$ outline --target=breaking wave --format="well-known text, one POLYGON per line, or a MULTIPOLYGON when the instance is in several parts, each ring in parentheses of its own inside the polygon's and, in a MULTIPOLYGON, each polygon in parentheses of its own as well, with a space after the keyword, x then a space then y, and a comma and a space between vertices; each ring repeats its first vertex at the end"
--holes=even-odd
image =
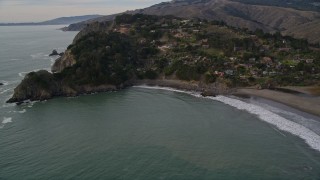
POLYGON ((316 150, 320 151, 320 136, 313 131, 302 125, 285 118, 271 111, 260 106, 242 101, 237 99, 224 96, 210 97, 202 97, 199 92, 194 92, 179 90, 172 88, 161 87, 155 86, 156 87, 146 86, 134 86, 147 89, 154 89, 172 91, 182 93, 186 93, 196 97, 200 97, 213 100, 218 101, 227 105, 231 106, 240 110, 244 110, 259 117, 259 119, 275 126, 280 130, 288 132, 301 138, 312 148, 316 150))

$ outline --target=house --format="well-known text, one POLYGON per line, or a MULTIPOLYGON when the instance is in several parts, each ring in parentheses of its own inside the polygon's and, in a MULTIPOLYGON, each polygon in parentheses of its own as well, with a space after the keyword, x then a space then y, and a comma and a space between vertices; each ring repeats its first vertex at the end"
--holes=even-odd
POLYGON ((162 27, 166 27, 170 26, 166 23, 165 23, 160 26, 162 27))
POLYGON ((254 58, 249 58, 249 62, 251 63, 255 63, 256 62, 256 58, 252 57, 254 58))
POLYGON ((250 35, 251 39, 254 39, 255 40, 259 38, 255 35, 250 35))
POLYGON ((161 46, 158 46, 158 49, 162 51, 165 51, 172 48, 172 46, 170 45, 165 45, 161 46))
POLYGON ((210 47, 208 41, 208 39, 205 39, 201 40, 201 46, 204 48, 209 48, 210 47))
POLYGON ((238 59, 235 57, 230 57, 229 59, 232 61, 236 61, 238 59))
POLYGON ((273 76, 277 74, 277 72, 273 71, 268 73, 270 74, 269 75, 273 76))
POLYGON ((117 31, 124 34, 128 34, 130 30, 131 26, 130 24, 121 24, 119 30, 117 31))
POLYGON ((179 22, 180 21, 176 19, 172 19, 172 24, 178 24, 179 22))
POLYGON ((224 72, 215 71, 214 74, 220 76, 218 77, 223 77, 224 76, 224 72))
POLYGON ((187 24, 191 21, 189 20, 182 20, 181 23, 183 24, 187 24))
POLYGON ((281 52, 290 52, 291 50, 291 48, 279 48, 278 51, 281 52))
POLYGON ((259 74, 255 71, 253 70, 252 70, 251 69, 250 74, 255 75, 259 74))
POLYGON ((306 59, 305 62, 309 64, 311 64, 315 61, 312 59, 306 59))
POLYGON ((262 60, 262 62, 269 65, 273 64, 273 62, 271 58, 269 57, 263 57, 262 60))
POLYGON ((206 49, 208 49, 210 47, 209 44, 203 44, 202 47, 206 49))
POLYGON ((263 74, 264 75, 268 75, 268 71, 263 71, 262 75, 263 74))
POLYGON ((230 69, 229 69, 225 71, 225 74, 233 76, 231 75, 234 75, 234 71, 230 69))
POLYGON ((139 40, 139 44, 146 44, 147 42, 148 41, 144 38, 143 38, 139 40))
POLYGON ((260 48, 260 52, 268 52, 270 50, 270 46, 268 45, 262 45, 260 48))
POLYGON ((202 43, 208 43, 208 39, 202 39, 202 41, 201 39, 202 43))
POLYGON ((294 55, 293 58, 295 60, 300 60, 300 55, 298 54, 299 55, 294 55))
POLYGON ((123 28, 130 28, 131 26, 131 24, 120 24, 120 27, 123 28))

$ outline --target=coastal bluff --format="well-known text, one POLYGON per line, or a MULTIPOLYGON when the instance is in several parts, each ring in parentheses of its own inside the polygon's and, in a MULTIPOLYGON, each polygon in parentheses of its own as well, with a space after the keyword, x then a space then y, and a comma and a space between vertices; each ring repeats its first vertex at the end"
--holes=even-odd
POLYGON ((30 72, 14 90, 14 95, 6 102, 11 103, 20 103, 27 101, 45 100, 60 96, 74 96, 99 92, 114 91, 137 85, 143 85, 160 86, 199 92, 204 96, 213 96, 221 94, 232 94, 235 88, 258 86, 263 88, 280 85, 311 84, 319 83, 318 76, 320 69, 317 52, 306 40, 299 40, 278 34, 269 34, 258 30, 254 32, 231 27, 222 22, 197 19, 184 19, 172 16, 158 16, 138 14, 133 15, 123 14, 115 17, 112 22, 104 23, 97 22, 90 24, 77 35, 62 56, 57 59, 51 68, 52 73, 44 70, 36 72, 30 72), (292 61, 288 66, 286 58, 299 57, 299 61, 294 67, 292 61), (301 50, 309 54, 306 60, 301 54, 301 50), (266 41, 270 45, 264 45, 266 41), (284 45, 288 48, 280 48, 284 45), (298 72, 300 76, 296 78, 298 72))
POLYGON ((62 56, 58 58, 52 66, 51 69, 52 72, 55 73, 61 72, 62 70, 68 67, 70 67, 74 65, 75 63, 76 65, 76 61, 74 57, 70 51, 66 51, 62 56))

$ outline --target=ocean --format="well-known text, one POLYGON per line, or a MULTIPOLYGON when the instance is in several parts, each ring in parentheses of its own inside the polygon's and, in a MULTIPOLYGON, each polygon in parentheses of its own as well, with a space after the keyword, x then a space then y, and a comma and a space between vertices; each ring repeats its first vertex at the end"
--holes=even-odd
POLYGON ((13 89, 17 86, 27 72, 42 69, 49 70, 56 57, 48 57, 52 50, 56 49, 61 53, 72 41, 77 32, 64 32, 56 30, 62 26, 24 26, 22 27, 0 27, 0 82, 5 83, 0 88, 0 179, 102 179, 206 179, 289 179, 320 179, 320 122, 319 118, 271 101, 258 98, 219 97, 204 98, 194 92, 187 92, 166 88, 142 86, 134 87, 117 92, 108 92, 72 98, 56 98, 48 101, 25 104, 19 106, 5 103, 13 93, 13 89))

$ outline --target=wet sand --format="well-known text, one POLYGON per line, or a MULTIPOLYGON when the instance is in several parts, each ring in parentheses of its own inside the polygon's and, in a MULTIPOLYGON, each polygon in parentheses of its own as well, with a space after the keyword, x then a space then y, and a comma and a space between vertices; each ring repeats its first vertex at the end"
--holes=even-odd
POLYGON ((286 105, 297 109, 317 116, 320 116, 320 97, 318 96, 300 96, 295 94, 272 90, 265 89, 261 90, 246 88, 240 88, 242 89, 237 89, 237 91, 233 93, 233 95, 240 96, 254 96, 263 98, 267 99, 284 104, 286 105))

